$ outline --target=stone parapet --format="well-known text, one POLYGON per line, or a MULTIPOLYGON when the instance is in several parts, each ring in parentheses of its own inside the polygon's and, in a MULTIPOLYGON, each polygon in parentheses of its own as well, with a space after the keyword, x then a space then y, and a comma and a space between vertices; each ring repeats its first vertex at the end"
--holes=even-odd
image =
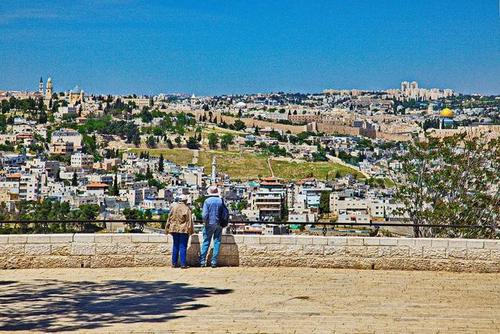
MULTIPOLYGON (((418 270, 433 270, 475 272, 500 272, 500 240, 401 238, 297 236, 224 235, 218 263, 223 266, 275 266, 337 268, 418 270)), ((172 240, 170 236, 153 234, 42 234, 38 235, 0 235, 0 269, 75 267, 91 267, 168 266, 170 263, 172 240)), ((195 235, 190 238, 188 250, 188 263, 195 266, 199 257, 201 236, 195 235)))

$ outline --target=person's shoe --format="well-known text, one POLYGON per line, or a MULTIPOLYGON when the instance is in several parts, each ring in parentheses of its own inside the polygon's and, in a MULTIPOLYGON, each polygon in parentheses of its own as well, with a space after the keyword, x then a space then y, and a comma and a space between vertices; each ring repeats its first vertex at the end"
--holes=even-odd
POLYGON ((217 265, 215 264, 211 264, 211 268, 217 268, 217 265))
POLYGON ((179 268, 183 269, 187 269, 189 267, 185 266, 182 266, 179 268))
POLYGON ((200 263, 200 267, 202 267, 202 268, 207 266, 206 263, 200 263))
POLYGON ((171 267, 174 268, 179 268, 179 265, 175 264, 172 264, 171 267))

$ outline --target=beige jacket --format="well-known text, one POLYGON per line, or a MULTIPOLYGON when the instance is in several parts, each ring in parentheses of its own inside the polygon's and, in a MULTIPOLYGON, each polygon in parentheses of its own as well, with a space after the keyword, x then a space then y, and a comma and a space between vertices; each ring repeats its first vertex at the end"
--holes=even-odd
POLYGON ((166 229, 166 233, 183 233, 194 234, 194 227, 192 218, 192 214, 191 210, 187 204, 180 202, 172 207, 167 222, 166 229))

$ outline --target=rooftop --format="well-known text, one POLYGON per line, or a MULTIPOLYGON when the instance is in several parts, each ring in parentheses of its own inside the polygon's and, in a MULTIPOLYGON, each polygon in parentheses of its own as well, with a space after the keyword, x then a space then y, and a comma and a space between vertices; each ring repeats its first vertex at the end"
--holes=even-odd
POLYGON ((301 268, 261 268, 234 267, 213 269, 128 268, 102 269, 47 269, 3 270, 0 285, 0 332, 47 332, 85 330, 91 333, 185 333, 265 332, 270 333, 312 333, 337 331, 344 332, 403 332, 498 333, 500 329, 500 296, 499 274, 477 274, 438 272, 352 270, 301 268))

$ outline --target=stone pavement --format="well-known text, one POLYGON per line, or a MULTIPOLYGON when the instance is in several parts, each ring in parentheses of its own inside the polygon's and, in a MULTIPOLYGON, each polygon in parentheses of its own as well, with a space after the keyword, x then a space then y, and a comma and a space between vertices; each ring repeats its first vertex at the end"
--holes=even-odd
POLYGON ((301 268, 234 268, 192 268, 185 270, 166 268, 68 269, 0 270, 0 333, 45 332, 134 333, 241 333, 500 333, 500 274, 483 274, 406 271, 380 271, 301 268))

